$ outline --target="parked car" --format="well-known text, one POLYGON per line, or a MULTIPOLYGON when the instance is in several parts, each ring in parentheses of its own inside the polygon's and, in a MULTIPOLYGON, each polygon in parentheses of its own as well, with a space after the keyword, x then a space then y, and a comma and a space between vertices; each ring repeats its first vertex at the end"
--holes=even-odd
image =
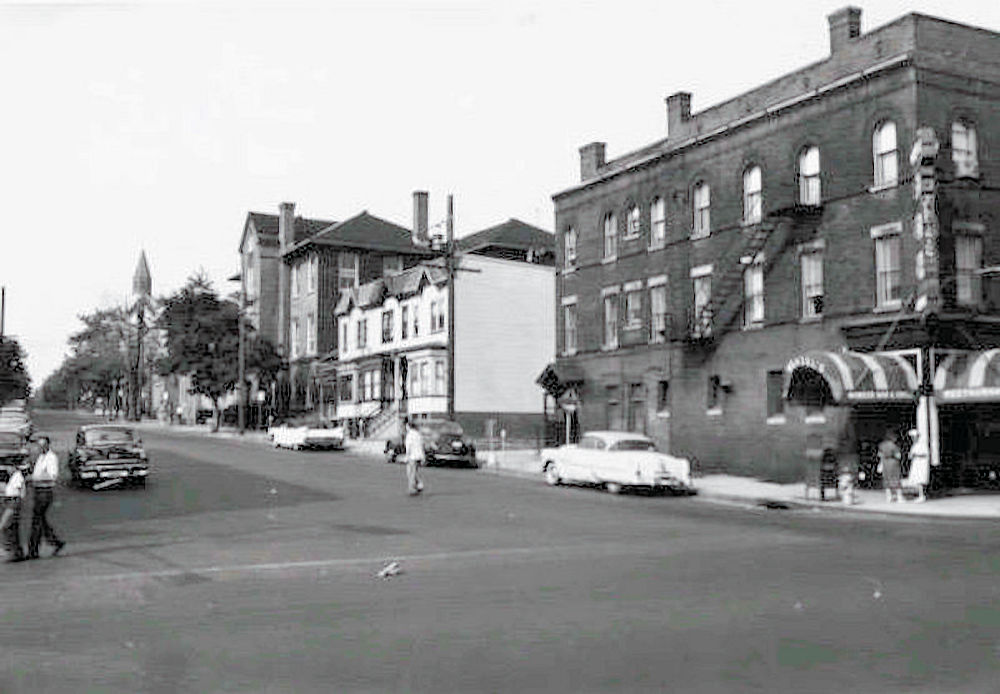
POLYGON ((274 425, 268 430, 267 434, 275 448, 283 447, 298 450, 305 448, 324 449, 343 449, 345 442, 345 433, 344 428, 324 419, 313 416, 291 419, 274 425))
MULTIPOLYGON (((440 419, 417 420, 416 425, 423 437, 426 465, 447 463, 478 467, 475 445, 467 439, 461 426, 455 421, 440 419)), ((385 447, 386 463, 404 462, 405 447, 404 438, 388 439, 385 447)))
POLYGON ((0 483, 6 483, 15 470, 29 455, 28 440, 17 431, 0 431, 0 483))
POLYGON ((100 487, 102 482, 117 481, 145 486, 149 471, 149 462, 141 439, 133 429, 127 426, 108 424, 82 426, 77 430, 75 444, 68 457, 68 466, 72 481, 75 485, 82 486, 100 487))
POLYGON ((542 450, 542 471, 549 485, 583 484, 603 487, 612 493, 618 493, 625 489, 639 488, 692 493, 691 466, 689 460, 658 452, 653 441, 648 437, 634 433, 614 431, 594 431, 585 433, 578 444, 570 444, 542 450))
POLYGON ((34 427, 30 416, 26 409, 21 405, 7 405, 0 408, 0 431, 12 431, 17 433, 25 438, 29 438, 34 432, 34 427))

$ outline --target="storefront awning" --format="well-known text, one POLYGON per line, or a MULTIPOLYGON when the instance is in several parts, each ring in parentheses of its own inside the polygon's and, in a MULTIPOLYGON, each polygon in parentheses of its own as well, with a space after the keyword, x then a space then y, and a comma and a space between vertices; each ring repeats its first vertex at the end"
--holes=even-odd
POLYGON ((934 388, 938 400, 943 403, 988 402, 1000 402, 1000 348, 981 351, 955 352, 947 355, 935 371, 934 388))
POLYGON ((812 350, 790 360, 784 370, 784 396, 795 400, 803 372, 813 372, 819 375, 829 388, 830 395, 835 403, 862 402, 910 401, 915 398, 919 383, 914 366, 902 355, 887 353, 865 353, 849 351, 834 351, 812 350))
POLYGON ((554 397, 559 397, 572 385, 582 383, 584 379, 583 371, 578 366, 568 363, 553 362, 548 364, 535 382, 554 397))

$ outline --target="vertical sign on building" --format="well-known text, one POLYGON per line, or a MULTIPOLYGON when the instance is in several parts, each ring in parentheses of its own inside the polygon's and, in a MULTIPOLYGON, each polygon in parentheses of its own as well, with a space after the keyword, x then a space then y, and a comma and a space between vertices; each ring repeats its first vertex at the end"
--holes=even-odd
POLYGON ((916 203, 913 227, 913 232, 918 244, 915 260, 917 287, 915 310, 926 313, 938 310, 940 300, 939 261, 938 256, 939 225, 937 211, 935 163, 939 148, 939 143, 933 129, 929 127, 922 127, 917 130, 917 136, 910 154, 910 162, 913 172, 913 192, 916 203))

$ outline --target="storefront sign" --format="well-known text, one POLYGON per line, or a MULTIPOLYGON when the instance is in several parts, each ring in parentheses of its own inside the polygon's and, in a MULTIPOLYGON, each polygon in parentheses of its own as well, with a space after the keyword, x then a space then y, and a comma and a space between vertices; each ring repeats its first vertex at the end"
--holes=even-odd
POLYGON ((824 363, 810 356, 803 355, 794 358, 787 363, 785 371, 790 374, 799 368, 808 368, 817 372, 826 377, 827 375, 827 368, 824 363))

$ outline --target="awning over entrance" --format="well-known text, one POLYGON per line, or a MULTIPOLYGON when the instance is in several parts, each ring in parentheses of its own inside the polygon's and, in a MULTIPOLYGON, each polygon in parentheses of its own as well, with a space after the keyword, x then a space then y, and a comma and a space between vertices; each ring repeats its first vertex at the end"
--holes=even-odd
POLYGON ((582 383, 584 379, 583 371, 574 364, 554 362, 547 365, 535 382, 554 397, 559 398, 571 385, 582 383))
POLYGON ((834 351, 812 350, 790 360, 784 369, 784 394, 787 399, 796 399, 801 395, 800 390, 804 383, 818 374, 829 389, 829 396, 835 403, 860 402, 911 401, 915 399, 919 384, 914 366, 902 355, 887 353, 865 353, 849 351, 834 351))
POLYGON ((982 351, 955 352, 947 355, 940 363, 935 373, 934 384, 935 393, 941 403, 990 402, 1000 402, 1000 349, 995 348, 982 351))

